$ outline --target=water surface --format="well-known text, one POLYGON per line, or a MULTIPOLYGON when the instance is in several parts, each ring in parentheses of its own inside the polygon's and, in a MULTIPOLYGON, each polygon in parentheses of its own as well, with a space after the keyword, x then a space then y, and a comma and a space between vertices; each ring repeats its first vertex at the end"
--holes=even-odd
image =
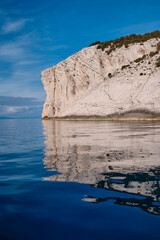
POLYGON ((12 239, 16 240, 23 239, 111 239, 159 239, 160 213, 160 123, 116 122, 62 121, 46 120, 33 120, 0 120, 0 131, 1 135, 0 150, 0 239, 12 239))

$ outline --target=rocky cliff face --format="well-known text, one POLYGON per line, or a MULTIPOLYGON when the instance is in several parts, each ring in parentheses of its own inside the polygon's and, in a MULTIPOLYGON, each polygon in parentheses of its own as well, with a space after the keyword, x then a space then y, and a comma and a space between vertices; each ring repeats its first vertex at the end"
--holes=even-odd
POLYGON ((117 118, 133 118, 137 117, 144 118, 160 117, 160 67, 157 66, 157 60, 160 56, 160 52, 153 56, 149 53, 156 51, 157 45, 160 39, 154 38, 142 43, 138 43, 130 44, 127 48, 124 46, 113 51, 108 55, 107 50, 103 51, 95 46, 85 48, 56 65, 46 70, 41 73, 42 82, 46 93, 46 101, 43 109, 42 118, 64 117, 77 118, 84 117, 117 118))

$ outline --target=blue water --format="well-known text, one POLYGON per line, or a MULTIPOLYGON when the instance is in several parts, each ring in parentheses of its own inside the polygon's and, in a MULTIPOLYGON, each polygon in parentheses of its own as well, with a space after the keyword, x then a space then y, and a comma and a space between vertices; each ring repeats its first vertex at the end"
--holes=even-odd
POLYGON ((154 123, 84 122, 57 121, 49 120, 43 121, 36 119, 0 120, 0 235, 0 240, 26 240, 74 239, 110 239, 121 239, 125 240, 132 239, 159 239, 160 213, 160 124, 154 123))

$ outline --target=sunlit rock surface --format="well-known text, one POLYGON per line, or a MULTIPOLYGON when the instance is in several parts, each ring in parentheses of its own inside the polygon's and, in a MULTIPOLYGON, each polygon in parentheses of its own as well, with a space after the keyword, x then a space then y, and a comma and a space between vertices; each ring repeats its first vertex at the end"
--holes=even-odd
POLYGON ((156 51, 156 46, 160 39, 151 39, 142 44, 140 43, 131 44, 128 48, 122 47, 113 51, 110 55, 95 46, 85 48, 56 65, 42 72, 41 77, 44 87, 46 95, 46 99, 43 110, 42 118, 66 117, 71 118, 96 118, 94 117, 103 118, 137 118, 158 118, 160 111, 160 68, 156 67, 156 62, 160 55, 160 53, 152 57, 149 56, 150 52, 156 51), (134 62, 137 58, 141 58, 142 56, 149 54, 143 61, 138 62, 134 62), (122 70, 122 66, 129 65, 129 67, 122 70))
POLYGON ((50 171, 54 171, 53 176, 44 178, 45 181, 74 182, 86 184, 90 184, 92 187, 105 189, 110 191, 110 197, 102 198, 91 196, 84 197, 83 200, 94 203, 111 200, 115 200, 116 204, 139 207, 145 211, 154 214, 160 214, 160 155, 160 125, 157 123, 131 123, 113 122, 67 121, 43 120, 46 138, 46 143, 44 163, 45 167, 50 171), (126 194, 126 197, 112 197, 112 191, 126 194), (128 194, 132 194, 132 197, 128 197, 128 194))

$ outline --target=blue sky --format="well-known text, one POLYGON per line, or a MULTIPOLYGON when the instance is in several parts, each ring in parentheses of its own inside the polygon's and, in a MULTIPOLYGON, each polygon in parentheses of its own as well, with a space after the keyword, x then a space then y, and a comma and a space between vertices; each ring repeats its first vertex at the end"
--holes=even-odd
MULTIPOLYGON (((16 114, 22 114, 27 111, 27 106, 31 108, 30 103, 35 97, 37 100, 37 106, 41 106, 45 98, 45 94, 41 83, 40 76, 41 71, 56 64, 72 54, 98 40, 104 41, 134 33, 141 33, 149 32, 160 29, 160 1, 154 0, 125 1, 91 0, 63 0, 59 1, 53 0, 30 0, 26 1, 18 0, 1 0, 0 3, 0 96, 14 97, 18 104, 14 106, 16 114), (18 108, 20 99, 17 100, 17 97, 27 98, 29 103, 25 102, 24 108, 18 108)), ((8 115, 10 115, 9 109, 13 112, 9 107, 14 98, 5 98, 6 105, 2 107, 8 109, 8 115)))

